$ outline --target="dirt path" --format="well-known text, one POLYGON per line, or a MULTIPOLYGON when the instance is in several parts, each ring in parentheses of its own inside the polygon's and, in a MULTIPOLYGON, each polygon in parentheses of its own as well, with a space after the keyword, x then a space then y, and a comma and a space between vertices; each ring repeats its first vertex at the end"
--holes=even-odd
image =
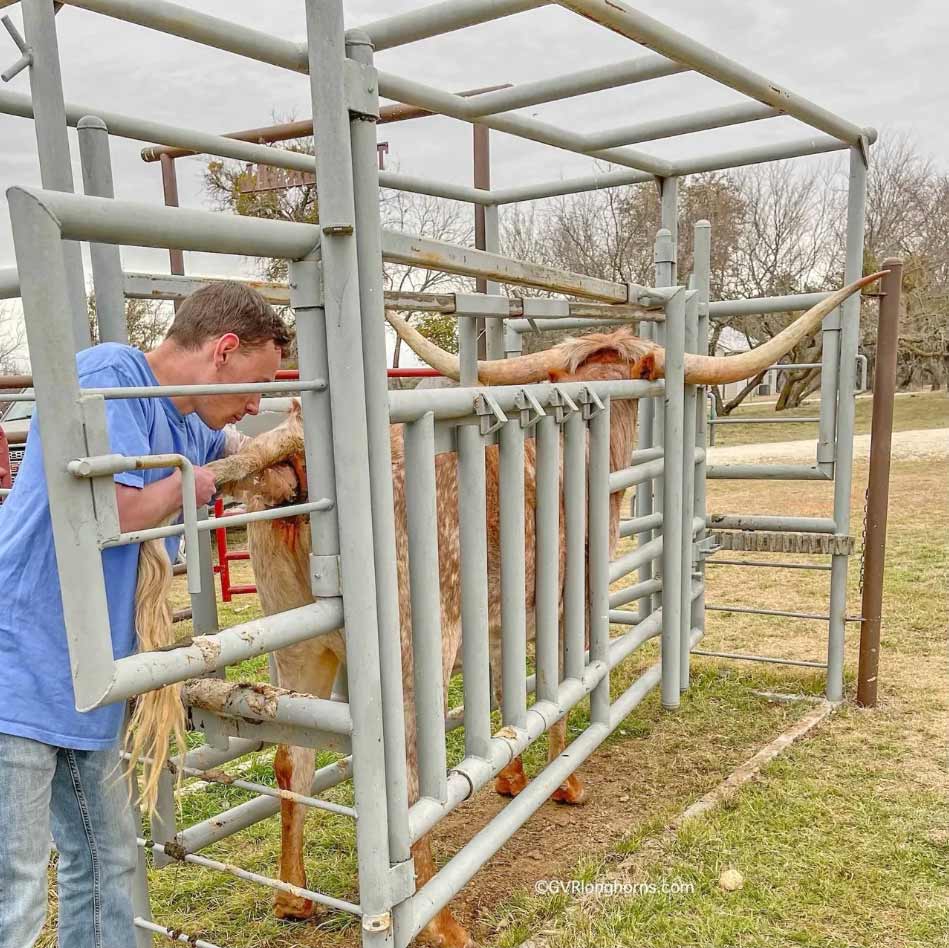
MULTIPOLYGON (((815 440, 810 440, 752 444, 710 448, 709 459, 710 463, 757 462, 755 461, 813 462, 815 457, 815 440)), ((894 432, 893 437, 893 459, 898 460, 917 460, 949 457, 949 428, 936 429, 922 429, 894 432)), ((867 458, 869 453, 870 437, 867 433, 855 436, 854 443, 855 458, 867 458)))

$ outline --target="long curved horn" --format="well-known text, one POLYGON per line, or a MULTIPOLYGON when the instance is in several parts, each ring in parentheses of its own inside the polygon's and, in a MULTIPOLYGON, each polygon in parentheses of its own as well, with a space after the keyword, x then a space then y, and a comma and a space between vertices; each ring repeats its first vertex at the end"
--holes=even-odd
MULTIPOLYGON (((480 383, 494 385, 521 384, 548 380, 550 370, 563 367, 563 357, 556 348, 509 359, 478 361, 478 375, 480 383)), ((460 377, 460 367, 458 357, 447 352, 434 344, 392 311, 386 309, 386 318, 398 335, 423 361, 443 375, 458 381, 460 377)))
MULTIPOLYGON (((721 357, 693 354, 685 354, 685 381, 690 384, 718 385, 752 378, 776 362, 818 329, 825 317, 853 294, 882 277, 887 271, 882 271, 862 278, 835 292, 806 312, 793 323, 764 344, 735 356, 721 357)), ((664 377, 664 352, 656 353, 653 377, 664 377)))

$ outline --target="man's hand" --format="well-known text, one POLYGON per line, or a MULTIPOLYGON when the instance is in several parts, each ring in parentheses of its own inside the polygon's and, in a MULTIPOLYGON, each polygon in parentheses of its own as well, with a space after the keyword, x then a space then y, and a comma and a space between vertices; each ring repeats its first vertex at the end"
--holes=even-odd
MULTIPOLYGON (((116 483, 116 496, 119 516, 120 528, 123 532, 132 532, 157 526, 165 522, 182 509, 182 485, 181 470, 175 469, 171 475, 142 488, 135 488, 116 483)), ((206 467, 194 466, 197 506, 202 506, 210 502, 216 491, 214 474, 206 467)))
POLYGON ((216 486, 215 477, 212 471, 206 467, 195 466, 194 470, 197 506, 202 506, 210 503, 216 492, 216 486))

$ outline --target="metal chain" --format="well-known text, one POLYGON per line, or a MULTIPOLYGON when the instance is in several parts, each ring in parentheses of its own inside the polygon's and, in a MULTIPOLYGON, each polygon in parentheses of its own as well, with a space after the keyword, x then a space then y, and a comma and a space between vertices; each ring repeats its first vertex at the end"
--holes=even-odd
POLYGON ((861 545, 859 575, 859 594, 862 603, 864 584, 866 541, 868 510, 868 504, 869 484, 865 489, 863 511, 861 539, 861 545))

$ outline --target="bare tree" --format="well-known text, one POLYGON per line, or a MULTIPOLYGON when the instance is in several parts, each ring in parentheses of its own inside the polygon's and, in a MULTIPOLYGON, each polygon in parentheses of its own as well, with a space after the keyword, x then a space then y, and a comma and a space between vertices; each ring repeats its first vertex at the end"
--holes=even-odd
POLYGON ((11 305, 2 305, 0 309, 0 374, 16 374, 28 361, 26 356, 25 329, 20 312, 11 305))

